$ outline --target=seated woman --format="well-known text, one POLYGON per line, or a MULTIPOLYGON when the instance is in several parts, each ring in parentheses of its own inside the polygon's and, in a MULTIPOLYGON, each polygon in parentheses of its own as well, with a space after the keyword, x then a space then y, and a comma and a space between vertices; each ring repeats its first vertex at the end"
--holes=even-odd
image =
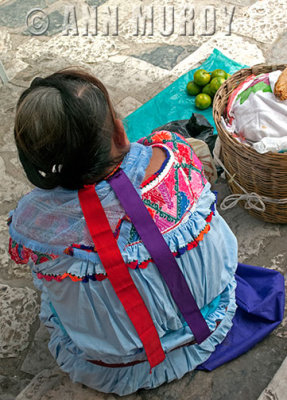
POLYGON ((188 143, 176 133, 165 131, 156 132, 136 143, 129 143, 122 124, 116 117, 106 89, 95 77, 83 71, 67 69, 58 72, 44 79, 36 78, 18 101, 15 125, 15 138, 21 162, 30 181, 37 187, 20 200, 10 219, 10 252, 12 259, 19 263, 28 263, 32 270, 35 286, 42 291, 40 318, 50 332, 49 348, 61 369, 69 374, 72 380, 101 391, 125 395, 143 388, 149 389, 181 377, 207 360, 231 329, 236 309, 235 297, 237 258, 237 242, 232 232, 216 210, 216 199, 205 177, 201 163, 188 143))

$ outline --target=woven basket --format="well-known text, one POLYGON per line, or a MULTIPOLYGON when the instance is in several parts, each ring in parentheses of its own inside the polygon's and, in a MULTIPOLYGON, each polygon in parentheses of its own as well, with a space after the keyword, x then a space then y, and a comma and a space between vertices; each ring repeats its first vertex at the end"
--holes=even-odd
MULTIPOLYGON (((285 69, 286 65, 270 65, 260 64, 249 68, 243 69, 237 72, 221 85, 215 96, 213 106, 213 115, 219 136, 221 140, 221 153, 220 157, 226 169, 233 178, 229 180, 229 186, 232 192, 236 194, 243 194, 243 192, 236 183, 237 182, 249 193, 255 192, 260 196, 264 196, 263 200, 265 207, 265 211, 259 211, 255 209, 249 209, 248 212, 253 215, 262 219, 267 222, 276 223, 287 223, 287 201, 283 200, 283 204, 278 204, 277 200, 287 199, 287 153, 271 153, 259 154, 252 148, 237 141, 221 124, 221 117, 225 115, 227 103, 229 96, 236 87, 251 74, 259 75, 260 74, 285 69)), ((242 200, 238 203, 244 208, 246 202, 242 200)))

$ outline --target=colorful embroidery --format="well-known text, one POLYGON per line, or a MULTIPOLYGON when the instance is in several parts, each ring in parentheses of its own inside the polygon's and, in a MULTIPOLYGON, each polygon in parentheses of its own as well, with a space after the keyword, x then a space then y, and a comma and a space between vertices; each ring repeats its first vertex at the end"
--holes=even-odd
MULTIPOLYGON (((59 257, 58 255, 42 253, 37 251, 34 251, 18 243, 10 238, 9 243, 9 253, 12 260, 19 264, 27 264, 30 259, 37 265, 48 261, 53 260, 59 257)), ((64 250, 64 254, 71 256, 74 256, 74 249, 78 249, 83 250, 88 252, 92 252, 96 253, 97 252, 94 246, 85 246, 87 245, 73 243, 72 245, 68 247, 64 250)), ((124 217, 123 219, 119 220, 118 224, 114 233, 117 240, 120 232, 120 228, 123 221, 128 219, 124 217)))
POLYGON ((189 171, 193 169, 199 174, 202 175, 202 185, 200 189, 202 190, 207 181, 204 176, 202 164, 189 144, 181 135, 173 132, 165 131, 157 131, 159 132, 154 132, 145 138, 140 139, 138 143, 148 146, 155 144, 164 144, 170 148, 175 156, 177 160, 186 171, 188 176, 190 176, 189 171))
POLYGON ((47 274, 43 274, 39 271, 36 276, 40 279, 45 279, 46 281, 50 281, 54 280, 58 282, 60 282, 64 279, 69 278, 74 282, 80 282, 78 281, 84 282, 88 282, 89 280, 96 281, 101 281, 107 278, 107 274, 99 274, 87 275, 83 277, 77 277, 77 276, 67 272, 63 274, 59 275, 47 274))
POLYGON ((152 216, 161 232, 161 233, 165 233, 176 226, 182 219, 187 211, 191 209, 197 199, 193 192, 190 182, 187 179, 184 172, 178 163, 174 162, 171 168, 167 172, 164 178, 148 190, 142 192, 142 199, 148 210, 152 216))
POLYGON ((59 256, 52 254, 47 254, 36 251, 33 251, 23 245, 19 244, 15 241, 10 238, 9 243, 9 253, 11 257, 12 260, 19 264, 26 264, 29 262, 30 258, 36 265, 47 261, 53 260, 59 257, 59 256))
MULTIPOLYGON (((202 191, 207 181, 204 176, 202 164, 193 151, 192 147, 188 144, 182 136, 168 131, 162 131, 153 133, 146 138, 138 141, 145 145, 155 145, 164 148, 169 154, 162 168, 155 174, 142 184, 142 198, 148 210, 162 233, 165 233, 176 227, 184 217, 186 213, 194 206, 202 191)), ((134 240, 138 240, 135 230, 132 229, 129 244, 134 240)))
POLYGON ((87 252, 92 252, 96 253, 97 252, 94 246, 88 246, 81 244, 77 244, 73 243, 72 245, 68 247, 64 250, 64 254, 66 254, 70 256, 74 256, 74 249, 78 249, 83 250, 87 252))
MULTIPOLYGON (((90 280, 96 281, 100 281, 104 280, 108 278, 108 274, 99 274, 87 275, 83 277, 79 277, 75 275, 65 272, 67 273, 57 275, 49 274, 43 274, 38 271, 37 276, 40 279, 44 279, 48 281, 54 280, 60 283, 63 279, 70 278, 74 282, 87 282, 90 280)), ((184 247, 179 249, 175 252, 173 252, 173 255, 178 258, 187 251, 189 251, 198 246, 199 242, 203 240, 205 234, 209 233, 210 227, 209 223, 212 220, 213 212, 211 212, 206 219, 206 224, 204 228, 195 239, 184 247)), ((138 261, 134 261, 127 263, 127 266, 132 269, 140 268, 141 269, 146 269, 149 263, 153 262, 153 258, 141 262, 139 265, 138 261)))

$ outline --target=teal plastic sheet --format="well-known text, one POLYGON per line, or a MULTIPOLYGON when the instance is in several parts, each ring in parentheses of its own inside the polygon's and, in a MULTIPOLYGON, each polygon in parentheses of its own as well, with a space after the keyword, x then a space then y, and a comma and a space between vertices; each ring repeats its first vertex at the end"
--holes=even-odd
MULTIPOLYGON (((215 127, 214 121, 212 115, 212 107, 205 110, 200 110, 195 107, 195 97, 187 95, 186 86, 189 81, 193 79, 193 75, 195 71, 201 68, 211 71, 218 68, 223 69, 228 73, 232 74, 245 66, 234 61, 225 56, 219 50, 214 49, 213 53, 209 56, 201 66, 189 71, 180 77, 170 85, 135 111, 126 117, 123 122, 128 136, 131 142, 133 142, 151 133, 154 129, 171 121, 190 118, 193 112, 199 112, 206 117, 211 124, 215 127)), ((216 135, 216 130, 213 131, 216 135)))

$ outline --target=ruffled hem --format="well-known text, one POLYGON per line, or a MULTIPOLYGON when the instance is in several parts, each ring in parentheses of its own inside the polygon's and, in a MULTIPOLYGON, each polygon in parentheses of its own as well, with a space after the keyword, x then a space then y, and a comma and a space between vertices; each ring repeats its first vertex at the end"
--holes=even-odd
MULTIPOLYGON (((167 352, 165 360, 151 371, 148 362, 142 362, 133 366, 121 367, 109 367, 101 366, 88 362, 89 357, 73 343, 56 315, 54 315, 47 303, 42 303, 41 318, 50 331, 51 337, 49 344, 49 348, 52 354, 63 371, 69 374, 72 381, 82 383, 94 389, 108 393, 115 393, 121 396, 131 394, 142 388, 149 389, 155 388, 164 383, 180 378, 188 372, 193 370, 199 365, 206 361, 214 351, 216 346, 223 341, 232 326, 232 320, 236 311, 235 294, 235 282, 233 282, 223 295, 218 309, 211 314, 206 319, 210 328, 215 330, 204 342, 200 344, 187 345, 167 352)), ((121 364, 125 360, 118 360, 121 364)))

